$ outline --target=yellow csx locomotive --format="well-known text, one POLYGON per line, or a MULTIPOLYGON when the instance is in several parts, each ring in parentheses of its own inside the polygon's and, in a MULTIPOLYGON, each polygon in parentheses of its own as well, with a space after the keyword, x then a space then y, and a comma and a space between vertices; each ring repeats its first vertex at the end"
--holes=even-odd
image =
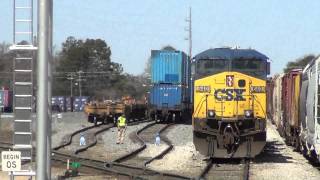
POLYGON ((193 141, 196 148, 200 153, 208 157, 217 158, 252 158, 261 152, 266 142, 266 84, 267 76, 270 71, 270 65, 268 57, 252 49, 215 48, 207 50, 195 56, 192 61, 193 103, 194 108, 192 120, 193 126, 193 141))

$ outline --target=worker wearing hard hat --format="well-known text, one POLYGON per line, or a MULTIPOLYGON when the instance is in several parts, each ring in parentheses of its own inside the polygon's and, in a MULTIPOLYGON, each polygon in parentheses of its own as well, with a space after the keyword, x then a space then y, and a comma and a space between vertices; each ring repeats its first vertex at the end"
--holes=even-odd
POLYGON ((118 129, 118 133, 117 144, 121 143, 122 144, 123 144, 124 136, 125 136, 125 132, 127 124, 126 123, 126 119, 124 114, 122 114, 118 119, 117 125, 118 129))

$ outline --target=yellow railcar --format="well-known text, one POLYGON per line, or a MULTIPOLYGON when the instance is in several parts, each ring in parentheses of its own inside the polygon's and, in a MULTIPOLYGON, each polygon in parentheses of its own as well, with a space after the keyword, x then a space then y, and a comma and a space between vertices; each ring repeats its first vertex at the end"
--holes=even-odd
POLYGON ((252 158, 261 152, 266 142, 266 79, 269 72, 269 65, 268 58, 264 55, 252 49, 243 49, 218 48, 214 49, 210 49, 199 54, 194 59, 192 65, 193 93, 193 100, 194 110, 192 119, 193 119, 194 142, 196 149, 206 156, 218 158, 236 158, 247 157, 252 158))

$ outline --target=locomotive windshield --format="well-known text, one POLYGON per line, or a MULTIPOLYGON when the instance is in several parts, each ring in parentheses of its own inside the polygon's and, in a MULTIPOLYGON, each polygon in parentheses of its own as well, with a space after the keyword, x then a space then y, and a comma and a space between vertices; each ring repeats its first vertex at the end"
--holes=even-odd
POLYGON ((229 67, 229 60, 223 59, 199 59, 201 60, 197 61, 196 68, 196 73, 198 77, 201 77, 209 75, 216 74, 221 72, 228 71, 229 67))
POLYGON ((223 72, 228 71, 233 71, 242 73, 259 78, 264 79, 266 79, 267 73, 267 61, 258 59, 245 59, 239 58, 241 59, 231 59, 233 60, 225 59, 201 59, 196 62, 196 78, 200 78, 205 76, 212 75, 223 72))
POLYGON ((231 62, 231 71, 234 71, 246 74, 252 76, 257 77, 263 79, 265 79, 267 75, 267 62, 263 60, 257 59, 233 59, 231 62))

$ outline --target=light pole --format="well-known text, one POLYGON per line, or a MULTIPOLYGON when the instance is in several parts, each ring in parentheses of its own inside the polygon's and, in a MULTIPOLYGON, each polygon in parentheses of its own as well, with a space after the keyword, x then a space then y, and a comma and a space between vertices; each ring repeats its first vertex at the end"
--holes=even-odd
POLYGON ((73 94, 73 84, 74 74, 72 73, 70 73, 68 78, 66 79, 70 80, 70 95, 72 98, 73 94))
POLYGON ((80 70, 79 72, 78 70, 79 76, 78 80, 79 82, 79 95, 81 98, 82 94, 81 89, 82 91, 81 86, 81 81, 82 81, 81 77, 81 73, 82 73, 84 72, 80 70))

